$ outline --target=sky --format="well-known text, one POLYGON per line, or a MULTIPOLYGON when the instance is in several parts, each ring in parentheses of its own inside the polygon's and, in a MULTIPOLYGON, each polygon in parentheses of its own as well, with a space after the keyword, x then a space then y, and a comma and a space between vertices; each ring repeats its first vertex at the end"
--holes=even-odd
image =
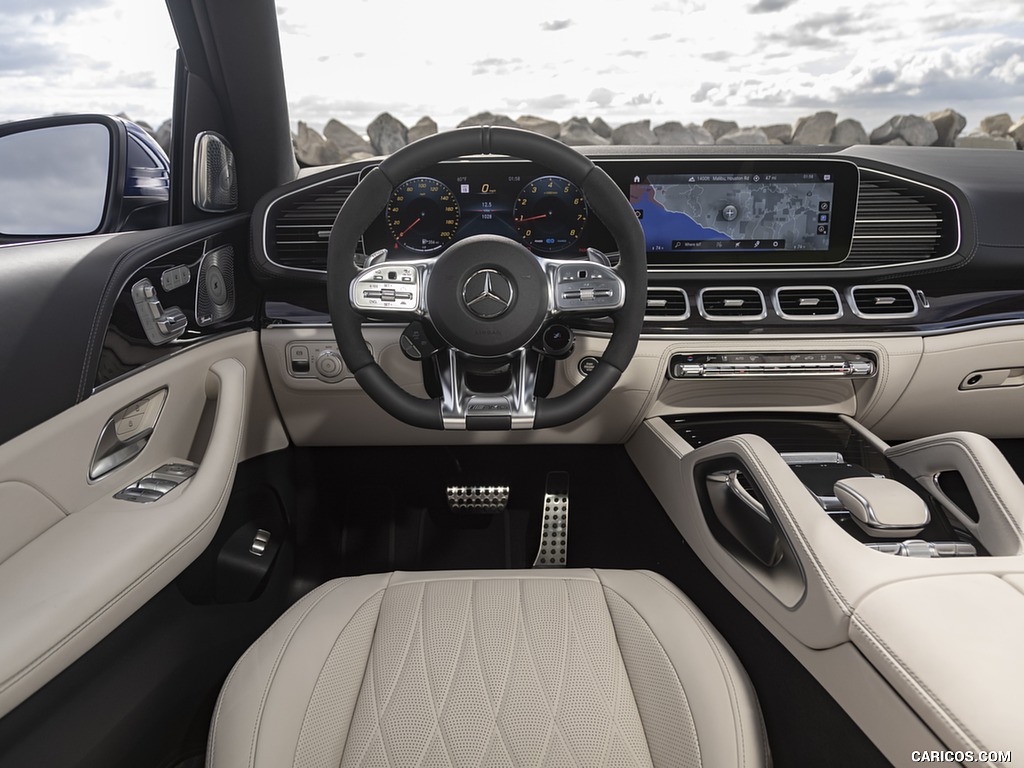
MULTIPOLYGON (((968 117, 968 130, 989 114, 1008 111, 1015 120, 1024 114, 1024 0, 660 0, 600 1, 516 0, 503 6, 478 0, 390 0, 278 0, 278 10, 291 118, 320 129, 332 117, 361 132, 378 113, 388 111, 409 126, 426 114, 446 129, 483 110, 510 115, 532 114, 562 121, 573 115, 602 116, 611 126, 636 120, 698 122, 710 118, 731 119, 744 126, 794 122, 799 116, 826 109, 861 121, 869 131, 895 114, 922 114, 950 106, 968 117)), ((170 116, 175 43, 163 1, 157 0, 0 0, 0 121, 63 112, 99 111, 125 114, 156 126, 170 116)))

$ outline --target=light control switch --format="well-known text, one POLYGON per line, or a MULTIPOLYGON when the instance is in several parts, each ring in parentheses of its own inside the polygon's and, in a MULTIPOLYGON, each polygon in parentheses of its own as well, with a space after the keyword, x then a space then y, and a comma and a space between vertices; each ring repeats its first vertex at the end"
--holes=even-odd
POLYGON ((851 477, 837 481, 834 486, 834 492, 839 501, 863 530, 874 537, 903 539, 917 535, 930 520, 930 513, 924 501, 910 489, 895 480, 876 477, 851 477))

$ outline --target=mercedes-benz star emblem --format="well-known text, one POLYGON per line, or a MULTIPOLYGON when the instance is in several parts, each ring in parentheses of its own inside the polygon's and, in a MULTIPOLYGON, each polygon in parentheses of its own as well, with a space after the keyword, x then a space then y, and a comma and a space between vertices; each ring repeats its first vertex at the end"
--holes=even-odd
POLYGON ((478 317, 486 319, 495 318, 503 314, 510 308, 513 298, 513 288, 509 279, 494 269, 481 269, 473 274, 465 283, 463 289, 463 299, 467 308, 478 317))

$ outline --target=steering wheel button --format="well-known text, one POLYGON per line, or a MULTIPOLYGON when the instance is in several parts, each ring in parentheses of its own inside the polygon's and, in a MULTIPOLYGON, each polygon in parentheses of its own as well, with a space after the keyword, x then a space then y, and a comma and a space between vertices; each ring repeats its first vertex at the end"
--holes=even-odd
POLYGON ((563 299, 568 300, 581 300, 581 291, 568 291, 563 293, 563 299))

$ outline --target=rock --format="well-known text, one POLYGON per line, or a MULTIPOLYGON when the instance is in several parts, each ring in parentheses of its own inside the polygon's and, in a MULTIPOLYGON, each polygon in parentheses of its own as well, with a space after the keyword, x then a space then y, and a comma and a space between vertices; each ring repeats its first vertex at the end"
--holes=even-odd
POLYGON ((991 149, 1017 149, 1017 143, 1011 136, 993 136, 989 134, 976 132, 969 134, 959 136, 955 141, 955 147, 991 149))
POLYGON ((561 131, 561 127, 557 122, 531 115, 524 115, 517 118, 515 122, 518 127, 553 138, 558 138, 561 131))
POLYGON ((734 130, 720 137, 716 140, 716 144, 721 145, 766 145, 770 142, 763 129, 752 127, 734 130))
POLYGON ((858 121, 853 119, 844 119, 836 124, 831 137, 829 143, 836 146, 848 146, 869 143, 868 135, 862 124, 858 121))
POLYGON ((1008 131, 1008 135, 1016 141, 1019 148, 1024 148, 1024 117, 1023 117, 1011 126, 1008 131))
POLYGON ((1013 122, 1011 116, 1005 113, 984 117, 980 122, 981 132, 995 136, 1006 136, 1013 122))
MULTIPOLYGON (((675 120, 654 127, 653 132, 657 139, 657 143, 666 146, 686 146, 698 144, 698 138, 693 129, 699 126, 684 126, 675 120)), ((712 139, 705 143, 713 143, 712 139)), ((701 132, 706 133, 701 127, 701 132)))
POLYGON ((890 146, 909 146, 908 142, 901 137, 897 137, 883 143, 883 145, 890 146))
POLYGON ((332 117, 325 126, 323 133, 325 139, 335 145, 343 155, 350 155, 357 152, 363 152, 372 155, 374 150, 370 143, 350 128, 332 117))
POLYGON ((519 127, 516 122, 506 115, 502 114, 494 114, 486 111, 477 114, 465 119, 458 124, 458 128, 484 125, 510 127, 519 127))
POLYGON ((903 139, 909 146, 932 146, 939 138, 937 128, 928 120, 922 117, 914 115, 897 115, 871 132, 870 139, 871 144, 886 144, 897 138, 903 139))
POLYGON ((829 143, 836 124, 837 113, 826 111, 822 111, 810 116, 800 118, 795 125, 792 139, 792 143, 798 145, 824 145, 829 143))
POLYGON ((562 123, 559 138, 562 142, 570 146, 605 145, 611 144, 610 139, 603 137, 596 133, 585 118, 574 117, 562 123))
POLYGON ((408 130, 405 125, 385 111, 378 116, 367 126, 367 134, 376 153, 383 155, 390 154, 405 146, 408 142, 408 130))
POLYGON ((933 124, 938 133, 937 146, 952 147, 956 139, 966 126, 967 119, 961 114, 948 108, 943 110, 929 113, 923 116, 933 124))
POLYGON ((762 127, 761 129, 772 143, 773 140, 783 144, 787 144, 791 143, 793 134, 792 126, 788 124, 775 124, 762 127))
POLYGON ((715 142, 713 135, 706 129, 693 123, 689 123, 686 127, 692 131, 696 140, 695 143, 698 145, 713 145, 715 142))
POLYGON ((785 145, 783 141, 779 139, 769 138, 768 141, 769 145, 783 146, 785 145))
POLYGON ((327 141, 316 131, 300 120, 298 124, 297 134, 293 135, 293 144, 297 161, 302 165, 309 166, 314 166, 336 164, 342 162, 343 156, 338 147, 327 141))
POLYGON ((172 119, 167 119, 158 127, 155 133, 155 139, 169 157, 171 153, 172 133, 172 119))
POLYGON ((651 129, 649 119, 637 122, 622 124, 613 130, 611 138, 613 144, 633 146, 638 145, 653 145, 659 143, 658 138, 651 129))
POLYGON ((436 122, 428 116, 423 116, 413 126, 409 128, 407 138, 410 143, 424 137, 438 133, 438 127, 436 122))
POLYGON ((704 121, 703 126, 716 142, 721 137, 731 132, 739 129, 738 123, 731 121, 725 121, 714 119, 709 119, 704 121))
POLYGON ((600 136, 604 138, 611 139, 613 130, 602 118, 598 117, 591 122, 591 129, 600 136))

